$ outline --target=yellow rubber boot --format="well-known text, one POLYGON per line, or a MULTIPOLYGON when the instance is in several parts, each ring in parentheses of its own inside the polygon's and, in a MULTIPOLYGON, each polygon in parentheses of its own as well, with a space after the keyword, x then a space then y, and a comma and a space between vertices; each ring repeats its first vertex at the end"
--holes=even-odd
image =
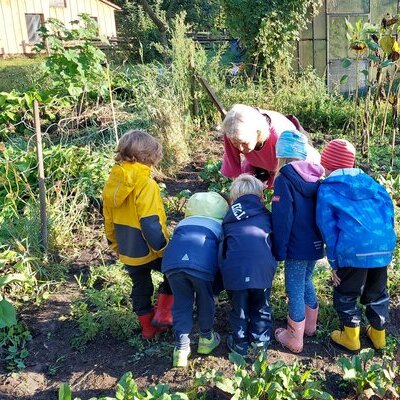
POLYGON ((360 335, 360 327, 350 327, 344 326, 344 328, 342 331, 336 330, 331 333, 331 340, 341 347, 352 352, 358 352, 361 346, 359 337, 360 335))
POLYGON ((369 325, 367 328, 366 332, 368 337, 371 341, 373 345, 376 350, 380 350, 384 348, 386 345, 385 332, 384 328, 383 330, 378 330, 369 325))

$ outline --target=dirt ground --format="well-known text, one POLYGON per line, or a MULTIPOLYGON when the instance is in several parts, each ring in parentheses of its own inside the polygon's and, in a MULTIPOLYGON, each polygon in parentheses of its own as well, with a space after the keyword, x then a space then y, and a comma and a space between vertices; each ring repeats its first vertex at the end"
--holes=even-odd
MULTIPOLYGON (((83 254, 71 271, 69 280, 40 307, 31 306, 22 312, 21 317, 26 323, 34 338, 29 344, 30 355, 26 361, 26 370, 18 373, 8 373, 4 368, 4 363, 0 363, 0 400, 48 400, 57 399, 57 392, 61 383, 68 381, 76 398, 88 399, 93 396, 110 396, 115 394, 116 383, 125 372, 132 371, 138 385, 142 388, 162 382, 177 390, 183 390, 192 384, 196 371, 214 368, 229 374, 233 373, 233 367, 228 358, 228 352, 225 343, 228 332, 227 312, 229 308, 226 301, 222 301, 217 307, 216 330, 222 335, 222 343, 213 356, 204 357, 193 354, 190 366, 187 370, 171 369, 172 333, 163 334, 162 341, 148 344, 139 352, 125 341, 120 341, 110 337, 98 337, 81 352, 71 348, 71 340, 77 329, 76 324, 69 319, 71 301, 80 295, 79 288, 73 276, 78 271, 96 263, 96 252, 88 251, 83 254)), ((271 362, 282 360, 288 363, 298 360, 315 369, 325 381, 325 389, 334 395, 335 399, 350 399, 340 384, 340 369, 337 365, 337 358, 343 355, 330 345, 328 339, 306 338, 304 350, 300 355, 294 355, 286 351, 278 343, 273 343, 267 354, 271 362)), ((166 181, 168 191, 172 194, 188 188, 194 191, 205 190, 206 186, 198 176, 202 164, 197 162, 191 164, 174 179, 166 181)), ((398 307, 391 310, 391 322, 388 328, 389 332, 398 334, 400 326, 400 311, 398 307)), ((275 321, 276 326, 282 326, 285 321, 275 321)), ((193 351, 197 333, 193 333, 193 351)), ((209 398, 222 398, 210 393, 209 398)))

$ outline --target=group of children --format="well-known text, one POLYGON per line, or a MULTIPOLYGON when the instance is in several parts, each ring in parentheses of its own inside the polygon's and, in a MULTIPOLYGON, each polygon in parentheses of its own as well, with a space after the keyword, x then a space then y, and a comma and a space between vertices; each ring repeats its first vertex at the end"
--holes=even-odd
POLYGON ((151 177, 151 168, 161 160, 162 150, 158 141, 144 131, 128 131, 118 143, 116 161, 103 192, 105 228, 107 238, 113 250, 119 255, 133 281, 132 302, 142 328, 142 336, 148 340, 173 324, 176 341, 173 356, 173 367, 186 367, 191 350, 189 337, 193 323, 193 304, 197 305, 200 332, 197 350, 199 354, 210 354, 220 343, 220 335, 213 330, 215 311, 215 277, 220 274, 231 305, 229 316, 231 332, 226 343, 230 350, 245 356, 251 347, 266 350, 272 338, 271 289, 278 261, 285 261, 285 285, 288 298, 287 328, 278 328, 274 334, 277 341, 296 354, 303 350, 303 335, 312 336, 317 330, 318 301, 312 279, 315 262, 324 257, 324 246, 331 266, 334 289, 333 302, 344 328, 331 333, 332 341, 350 351, 359 351, 361 312, 357 305, 358 300, 366 306, 366 316, 370 324, 367 328, 367 335, 376 349, 385 347, 385 324, 388 318, 387 271, 395 245, 393 204, 385 189, 360 169, 355 168, 355 148, 347 141, 339 138, 330 142, 321 153, 321 165, 307 160, 308 138, 296 130, 282 132, 276 144, 276 154, 279 164, 274 183, 271 212, 265 207, 263 199, 264 184, 252 175, 243 174, 232 181, 228 200, 214 192, 196 193, 188 200, 184 219, 178 223, 170 240, 167 232, 166 217, 158 185, 151 177), (152 305, 153 287, 151 270, 163 271, 165 281, 160 285, 156 305, 152 305))

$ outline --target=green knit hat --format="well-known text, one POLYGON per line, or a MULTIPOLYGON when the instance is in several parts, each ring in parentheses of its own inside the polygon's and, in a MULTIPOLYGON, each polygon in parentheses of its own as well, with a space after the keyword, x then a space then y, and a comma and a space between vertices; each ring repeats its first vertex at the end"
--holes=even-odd
POLYGON ((219 194, 215 192, 200 192, 192 195, 189 199, 187 203, 185 215, 186 217, 191 216, 201 216, 214 218, 219 219, 223 219, 227 212, 229 207, 227 201, 219 194))

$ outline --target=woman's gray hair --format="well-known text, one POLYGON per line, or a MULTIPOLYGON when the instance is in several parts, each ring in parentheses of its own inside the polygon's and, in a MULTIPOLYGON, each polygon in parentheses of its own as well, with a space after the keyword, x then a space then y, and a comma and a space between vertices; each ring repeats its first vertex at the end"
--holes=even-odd
POLYGON ((228 136, 226 137, 240 140, 247 141, 248 135, 253 135, 254 133, 257 137, 257 142, 262 143, 269 138, 270 132, 270 126, 264 115, 259 112, 256 108, 241 104, 235 104, 226 115, 222 125, 222 132, 228 136))
POLYGON ((263 184, 260 180, 249 174, 241 174, 233 181, 230 190, 230 200, 232 204, 238 198, 244 195, 248 194, 252 194, 257 196, 261 198, 263 197, 263 184))

